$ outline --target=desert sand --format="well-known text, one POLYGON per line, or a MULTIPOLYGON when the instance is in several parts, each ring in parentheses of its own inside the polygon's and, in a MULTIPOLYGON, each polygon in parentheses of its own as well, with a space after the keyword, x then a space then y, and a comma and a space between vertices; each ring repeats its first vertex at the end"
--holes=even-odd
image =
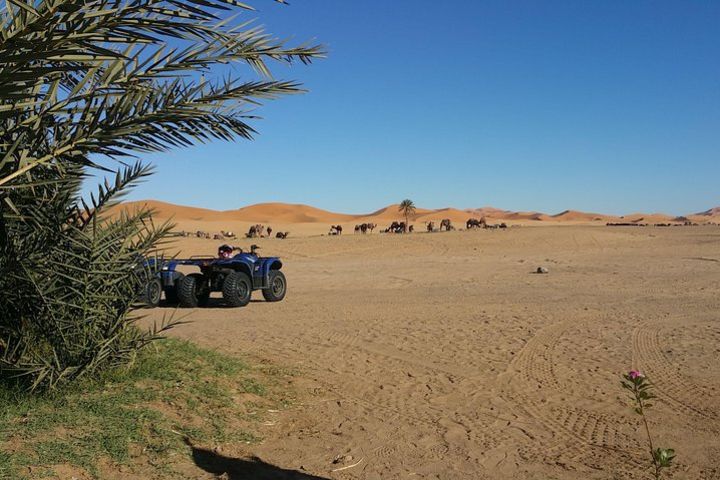
MULTIPOLYGON (((649 424, 660 446, 676 448, 678 459, 670 478, 720 479, 720 226, 663 228, 607 227, 555 222, 543 226, 427 234, 318 236, 328 230, 326 224, 286 222, 287 230, 303 233, 287 240, 257 239, 263 254, 282 256, 290 290, 283 303, 265 303, 258 291, 246 308, 230 309, 219 306, 185 311, 191 321, 171 333, 229 353, 242 355, 296 371, 291 386, 299 400, 261 427, 262 444, 238 446, 230 454, 242 457, 257 456, 274 465, 330 479, 609 479, 648 478, 647 454, 639 417, 634 415, 620 384, 620 375, 634 367, 644 371, 655 384, 658 397, 649 424), (550 270, 545 276, 532 273, 539 265, 550 270), (340 464, 332 462, 338 457, 351 456, 340 464)), ((181 219, 182 228, 212 231, 240 227, 245 219, 225 217, 181 219)), ((182 254, 214 254, 218 241, 181 237, 171 246, 182 254)), ((149 310, 150 321, 174 313, 172 308, 149 310)), ((236 244, 247 247, 251 240, 237 240, 236 244)), ((323 213, 309 210, 307 216, 318 217, 323 213)))

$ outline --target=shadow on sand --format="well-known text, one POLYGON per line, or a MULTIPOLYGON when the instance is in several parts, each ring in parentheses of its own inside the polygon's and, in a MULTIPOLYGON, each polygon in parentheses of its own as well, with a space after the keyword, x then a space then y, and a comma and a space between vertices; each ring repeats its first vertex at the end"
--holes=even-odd
MULTIPOLYGON (((237 307, 231 307, 224 303, 222 298, 210 298, 206 306, 196 308, 209 309, 231 309, 237 307)), ((165 299, 162 299, 159 305, 160 308, 179 308, 177 303, 170 302, 165 299)), ((250 303, 268 303, 267 301, 261 298, 254 298, 250 300, 250 303)))
POLYGON ((329 480, 329 479, 299 472, 299 471, 283 469, 264 462, 256 457, 245 459, 227 457, 206 449, 199 448, 189 444, 192 449, 192 457, 195 464, 204 471, 232 480, 329 480))

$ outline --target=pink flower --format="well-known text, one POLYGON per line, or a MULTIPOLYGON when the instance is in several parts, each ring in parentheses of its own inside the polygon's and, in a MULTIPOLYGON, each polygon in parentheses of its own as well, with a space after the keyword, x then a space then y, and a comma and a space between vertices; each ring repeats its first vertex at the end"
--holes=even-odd
POLYGON ((629 377, 634 380, 639 378, 643 378, 644 376, 640 371, 636 370, 633 370, 628 373, 628 375, 629 377))

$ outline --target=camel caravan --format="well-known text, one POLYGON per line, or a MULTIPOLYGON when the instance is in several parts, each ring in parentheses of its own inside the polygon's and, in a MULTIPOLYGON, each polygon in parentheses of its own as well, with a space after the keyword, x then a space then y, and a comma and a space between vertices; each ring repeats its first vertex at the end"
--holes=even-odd
POLYGON ((354 229, 355 234, 360 233, 365 234, 369 232, 372 233, 373 231, 377 226, 377 224, 373 223, 361 223, 363 224, 356 225, 354 229))
POLYGON ((480 220, 473 218, 467 220, 466 225, 467 230, 483 228, 484 229, 503 229, 507 228, 507 223, 493 224, 488 224, 484 216, 480 220))
MULTIPOLYGON (((202 239, 210 239, 218 241, 225 240, 236 240, 238 237, 234 232, 221 230, 220 233, 211 234, 211 233, 199 230, 195 232, 184 231, 174 232, 170 236, 181 237, 194 237, 202 239)), ((251 226, 245 236, 247 238, 272 238, 273 229, 270 226, 266 227, 260 224, 256 224, 251 226)), ((275 238, 282 239, 288 238, 290 232, 276 232, 275 238)))
POLYGON ((200 230, 193 232, 183 230, 178 232, 172 232, 169 236, 180 237, 193 237, 205 239, 223 240, 224 239, 235 239, 238 237, 231 231, 222 231, 219 233, 212 234, 208 232, 202 231, 200 230))
MULTIPOLYGON (((437 223, 434 221, 425 221, 425 231, 429 233, 446 231, 447 232, 457 230, 450 218, 446 218, 437 223)), ((378 230, 382 233, 398 234, 411 233, 415 232, 415 226, 404 221, 394 221, 386 228, 378 230)), ((504 229, 509 227, 504 223, 496 224, 488 224, 484 217, 480 219, 471 218, 466 221, 466 230, 479 229, 504 229)), ((370 223, 356 224, 353 231, 357 234, 363 234, 372 233, 378 224, 370 223)), ((341 235, 343 230, 342 225, 331 225, 328 234, 332 236, 341 235)))
MULTIPOLYGON (((287 239, 290 233, 286 231, 273 232, 272 227, 261 224, 255 224, 250 226, 244 236, 249 239, 268 238, 287 239)), ((221 230, 220 233, 211 233, 199 230, 195 232, 180 231, 173 236, 192 237, 220 241, 229 239, 234 240, 238 238, 234 232, 221 230)), ((404 221, 393 221, 387 228, 379 229, 380 233, 400 234, 415 233, 415 226, 404 221)), ((457 230, 450 219, 446 218, 439 221, 425 221, 425 231, 429 233, 446 231, 447 232, 457 230)), ((484 217, 479 219, 473 218, 468 219, 465 225, 466 230, 481 229, 504 229, 509 227, 504 223, 496 224, 489 224, 484 217)), ((379 226, 375 223, 362 223, 354 226, 354 234, 372 234, 379 226)), ((343 232, 343 225, 330 225, 328 236, 340 236, 343 232)))
MULTIPOLYGON (((251 226, 246 234, 245 233, 246 238, 272 238, 273 229, 270 226, 266 227, 261 224, 256 224, 251 226)), ((282 232, 280 231, 275 233, 275 238, 280 239, 285 239, 289 237, 290 232, 282 232)))
POLYGON ((690 220, 685 217, 676 217, 672 223, 641 223, 643 218, 630 222, 607 222, 605 226, 614 227, 625 227, 629 226, 634 227, 694 227, 702 225, 709 226, 707 225, 717 226, 718 224, 714 222, 697 223, 690 220))
MULTIPOLYGON (((273 232, 272 227, 261 224, 255 224, 250 226, 244 236, 249 239, 266 238, 273 238, 282 239, 288 238, 290 232, 284 231, 273 232)), ((230 239, 234 240, 238 238, 234 232, 221 230, 220 233, 211 233, 199 230, 194 232, 183 231, 175 233, 174 236, 191 237, 221 241, 230 239)), ((414 233, 415 226, 404 221, 393 221, 387 228, 378 230, 380 233, 401 234, 414 233)), ((425 231, 429 233, 456 230, 450 218, 444 218, 438 223, 434 221, 425 221, 425 231)), ((505 223, 497 224, 488 224, 484 217, 480 219, 471 218, 466 221, 466 230, 479 229, 503 229, 508 227, 505 223)), ((379 226, 375 223, 364 223, 355 225, 353 233, 360 234, 373 233, 379 226)), ((340 236, 343 232, 343 225, 330 225, 328 236, 340 236)))

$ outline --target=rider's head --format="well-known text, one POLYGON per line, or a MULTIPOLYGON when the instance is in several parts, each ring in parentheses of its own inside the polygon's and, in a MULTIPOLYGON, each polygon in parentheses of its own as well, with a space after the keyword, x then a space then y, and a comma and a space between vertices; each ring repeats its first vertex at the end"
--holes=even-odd
POLYGON ((223 245, 218 248, 218 257, 221 258, 225 258, 223 259, 229 258, 232 256, 233 248, 228 245, 223 245))

